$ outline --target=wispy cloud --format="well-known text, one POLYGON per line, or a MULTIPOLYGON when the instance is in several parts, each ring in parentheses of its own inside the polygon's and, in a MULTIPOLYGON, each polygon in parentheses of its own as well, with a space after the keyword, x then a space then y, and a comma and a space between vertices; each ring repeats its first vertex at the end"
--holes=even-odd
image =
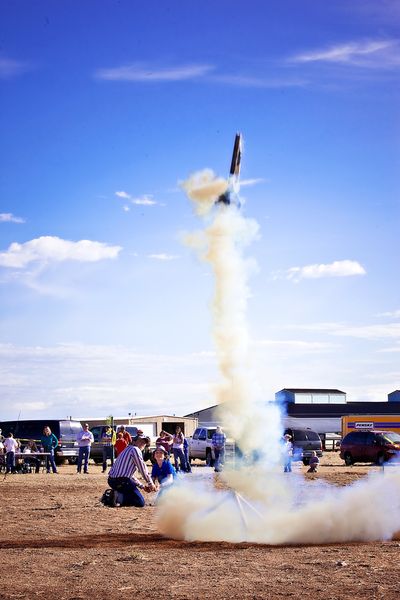
POLYGON ((362 265, 356 261, 348 260, 342 260, 327 264, 314 264, 301 267, 292 267, 283 272, 278 272, 274 273, 274 278, 279 280, 283 278, 297 282, 303 279, 316 279, 330 277, 344 277, 358 275, 365 275, 366 271, 362 265))
POLYGON ((348 325, 341 323, 315 323, 313 324, 292 326, 296 329, 338 336, 354 337, 355 338, 372 340, 395 339, 400 339, 400 323, 391 323, 384 325, 379 325, 375 324, 371 325, 348 325))
POLYGON ((134 63, 118 67, 98 69, 95 73, 95 78, 112 81, 124 81, 149 83, 158 82, 173 82, 200 78, 213 70, 213 66, 205 64, 192 64, 170 67, 161 67, 157 68, 146 65, 142 63, 134 63))
POLYGON ((15 216, 11 213, 0 213, 0 222, 9 222, 21 224, 19 223, 25 223, 25 221, 23 218, 15 216))
MULTIPOLYGON (((154 206, 158 205, 163 206, 165 205, 153 199, 153 195, 149 194, 144 194, 138 197, 134 197, 126 192, 124 191, 116 191, 115 195, 123 199, 128 200, 130 204, 138 206, 154 206)), ((123 207, 124 212, 130 212, 130 207, 127 203, 123 207)))
POLYGON ((264 178, 254 178, 250 179, 245 179, 240 181, 240 187, 249 187, 263 183, 266 181, 264 178))
POLYGON ((397 310, 386 312, 380 313, 376 316, 380 317, 399 318, 400 318, 400 309, 397 309, 397 310))
POLYGON ((155 254, 150 254, 146 257, 154 260, 167 261, 169 261, 174 260, 180 257, 177 255, 172 255, 164 253, 153 253, 155 254))
POLYGON ((367 68, 389 68, 400 65, 400 47, 399 40, 395 39, 383 40, 359 42, 354 41, 343 44, 335 45, 328 48, 313 50, 298 54, 290 58, 288 62, 299 63, 326 63, 350 65, 367 68))
POLYGON ((239 74, 213 74, 207 77, 207 81, 222 84, 246 88, 259 88, 276 89, 296 87, 302 87, 306 86, 308 82, 305 78, 293 77, 285 77, 273 78, 266 76, 250 76, 239 74))
POLYGON ((52 236, 43 236, 21 244, 17 242, 12 243, 6 251, 0 253, 0 266, 9 268, 22 269, 26 267, 32 262, 44 264, 48 264, 54 262, 71 261, 86 262, 95 262, 106 259, 111 259, 116 258, 122 248, 119 246, 113 246, 100 242, 88 240, 82 240, 75 242, 52 236))
POLYGON ((318 342, 302 340, 274 340, 268 339, 266 340, 257 340, 253 341, 253 346, 266 347, 272 347, 278 349, 280 348, 286 351, 317 352, 321 352, 321 351, 337 349, 338 345, 336 344, 325 342, 318 342))
POLYGON ((0 57, 0 78, 5 79, 14 77, 22 74, 28 71, 33 67, 29 63, 15 60, 4 57, 0 57))

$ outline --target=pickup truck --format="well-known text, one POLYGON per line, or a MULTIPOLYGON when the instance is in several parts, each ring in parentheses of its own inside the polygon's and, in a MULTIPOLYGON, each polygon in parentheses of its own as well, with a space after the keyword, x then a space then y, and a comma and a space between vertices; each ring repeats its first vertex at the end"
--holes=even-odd
POLYGON ((205 460, 206 462, 207 466, 213 466, 215 461, 215 457, 212 445, 212 437, 216 430, 216 427, 198 427, 194 432, 192 438, 189 438, 188 442, 189 446, 189 460, 196 459, 205 460))

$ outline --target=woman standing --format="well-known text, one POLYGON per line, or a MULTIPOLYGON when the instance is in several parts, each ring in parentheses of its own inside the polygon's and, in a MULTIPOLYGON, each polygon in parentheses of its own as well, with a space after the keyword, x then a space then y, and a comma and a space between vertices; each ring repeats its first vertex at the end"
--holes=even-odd
POLYGON ((57 470, 54 458, 54 453, 59 444, 57 437, 52 433, 50 427, 46 426, 43 431, 43 434, 41 438, 41 443, 44 452, 49 453, 49 456, 46 457, 46 467, 47 473, 50 473, 50 466, 51 466, 53 473, 57 473, 57 470))
POLYGON ((185 456, 184 451, 184 439, 185 439, 180 426, 177 426, 175 434, 173 438, 173 446, 174 462, 176 471, 182 470, 183 472, 187 472, 187 465, 185 456), (177 465, 179 460, 180 465, 181 466, 177 465))

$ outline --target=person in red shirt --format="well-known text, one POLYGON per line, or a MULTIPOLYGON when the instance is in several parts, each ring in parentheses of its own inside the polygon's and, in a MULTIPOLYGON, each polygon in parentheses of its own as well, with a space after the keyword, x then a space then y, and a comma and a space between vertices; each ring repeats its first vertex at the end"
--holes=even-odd
POLYGON ((116 458, 128 445, 127 441, 124 439, 122 431, 117 434, 117 438, 114 447, 116 458))
POLYGON ((131 445, 132 443, 132 438, 129 432, 127 431, 126 430, 124 425, 120 425, 118 428, 118 430, 121 434, 122 433, 123 438, 127 443, 127 445, 131 445))

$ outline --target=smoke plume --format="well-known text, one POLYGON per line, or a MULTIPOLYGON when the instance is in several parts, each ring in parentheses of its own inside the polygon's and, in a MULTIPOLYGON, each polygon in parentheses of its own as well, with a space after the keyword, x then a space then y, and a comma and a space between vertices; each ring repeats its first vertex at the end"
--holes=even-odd
POLYGON ((299 543, 299 544, 390 539, 400 528, 400 475, 395 468, 383 474, 375 474, 348 487, 338 488, 319 481, 308 481, 298 473, 282 473, 282 427, 279 406, 274 402, 265 402, 252 371, 246 315, 247 301, 249 297, 248 276, 254 265, 244 258, 244 248, 258 237, 258 224, 253 220, 245 218, 234 205, 214 204, 219 195, 227 189, 227 182, 216 178, 211 171, 204 171, 192 177, 182 185, 205 221, 204 229, 186 236, 186 243, 197 251, 201 259, 211 264, 215 279, 215 292, 213 300, 213 331, 221 380, 215 399, 219 406, 219 416, 227 432, 239 446, 247 460, 232 469, 226 468, 220 476, 225 489, 216 489, 213 481, 197 481, 193 478, 183 479, 164 493, 159 503, 158 518, 160 530, 167 536, 179 539, 211 541, 224 540, 234 542, 245 541, 273 544, 299 543))

